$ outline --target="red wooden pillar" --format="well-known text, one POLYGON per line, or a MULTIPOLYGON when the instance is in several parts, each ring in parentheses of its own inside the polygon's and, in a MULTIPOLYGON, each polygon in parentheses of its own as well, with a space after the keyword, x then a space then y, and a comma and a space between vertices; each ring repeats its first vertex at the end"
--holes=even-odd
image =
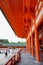
POLYGON ((28 52, 29 52, 29 38, 26 43, 26 47, 28 52))
POLYGON ((42 46, 43 44, 43 29, 42 31, 42 46))
POLYGON ((28 41, 28 46, 27 44, 28 48, 28 53, 29 51, 29 38, 28 41))
POLYGON ((42 37, 42 46, 43 44, 43 23, 42 25, 41 31, 42 37))
POLYGON ((28 40, 28 51, 30 54, 30 37, 28 40))
POLYGON ((35 41, 36 53, 36 61, 38 61, 39 63, 40 59, 40 53, 39 49, 40 49, 39 39, 38 32, 37 28, 35 28, 35 41))
POLYGON ((26 42, 26 48, 28 52, 28 39, 26 42))
POLYGON ((30 44, 31 39, 29 37, 29 53, 31 53, 31 42, 30 44))
POLYGON ((43 34, 42 36, 42 46, 43 44, 43 34))
POLYGON ((34 55, 34 46, 33 37, 33 33, 31 36, 31 53, 33 57, 34 55))
POLYGON ((30 39, 28 39, 28 51, 30 54, 30 39))

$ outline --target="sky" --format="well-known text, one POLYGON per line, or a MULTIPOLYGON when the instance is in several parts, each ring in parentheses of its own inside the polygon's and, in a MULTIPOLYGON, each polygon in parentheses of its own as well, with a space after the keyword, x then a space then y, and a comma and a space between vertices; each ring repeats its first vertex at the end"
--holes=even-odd
POLYGON ((15 34, 7 21, 3 14, 1 10, 0 11, 0 39, 8 39, 9 42, 18 42, 18 41, 22 42, 26 42, 26 39, 25 38, 21 39, 23 38, 18 38, 16 34, 15 36, 15 34))

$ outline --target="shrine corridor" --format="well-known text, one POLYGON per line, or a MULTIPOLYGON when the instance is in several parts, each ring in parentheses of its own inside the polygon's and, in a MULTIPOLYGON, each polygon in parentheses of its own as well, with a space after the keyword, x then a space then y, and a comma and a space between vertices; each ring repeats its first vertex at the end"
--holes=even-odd
POLYGON ((29 53, 25 52, 23 52, 21 53, 21 57, 20 61, 13 65, 43 65, 43 54, 41 55, 41 59, 42 59, 40 63, 39 61, 39 63, 35 61, 35 57, 32 57, 29 53))

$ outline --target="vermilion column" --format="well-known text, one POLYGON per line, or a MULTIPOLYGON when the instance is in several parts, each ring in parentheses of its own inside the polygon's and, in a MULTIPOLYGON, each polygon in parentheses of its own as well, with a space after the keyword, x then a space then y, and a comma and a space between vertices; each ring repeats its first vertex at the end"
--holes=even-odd
POLYGON ((39 63, 40 59, 40 53, 39 49, 40 49, 39 39, 38 32, 37 28, 35 28, 35 41, 36 53, 36 61, 38 61, 39 63))
POLYGON ((33 37, 33 33, 31 36, 31 53, 33 57, 34 55, 34 48, 33 37))
POLYGON ((28 39, 26 42, 26 48, 28 52, 28 39))
POLYGON ((28 40, 28 53, 29 51, 29 38, 28 40))
POLYGON ((30 54, 30 37, 28 40, 28 50, 30 54))
POLYGON ((43 44, 43 29, 42 31, 42 46, 43 44))
POLYGON ((31 39, 29 37, 29 53, 31 53, 31 42, 30 41, 31 39))
POLYGON ((43 44, 43 34, 42 36, 42 46, 43 44))
POLYGON ((42 38, 42 46, 43 44, 43 25, 41 30, 42 38))

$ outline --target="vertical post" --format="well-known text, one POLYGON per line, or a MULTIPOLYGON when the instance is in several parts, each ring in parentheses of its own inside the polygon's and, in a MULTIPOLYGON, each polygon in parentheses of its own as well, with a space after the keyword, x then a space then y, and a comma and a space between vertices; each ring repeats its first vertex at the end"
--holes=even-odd
POLYGON ((34 46, 33 37, 33 33, 31 36, 31 44, 32 52, 31 53, 33 57, 34 55, 34 46))
POLYGON ((39 49, 40 49, 39 39, 38 32, 37 28, 35 28, 35 41, 36 53, 36 61, 39 62, 40 60, 40 53, 39 49))
POLYGON ((31 53, 31 42, 30 41, 31 39, 29 37, 29 53, 31 53))
POLYGON ((43 24, 42 26, 42 46, 43 44, 43 24))
POLYGON ((26 43, 26 47, 28 52, 29 52, 29 38, 26 43))
POLYGON ((28 52, 28 39, 26 42, 26 48, 28 52))
POLYGON ((42 46, 43 44, 43 33, 42 35, 42 46))
POLYGON ((28 53, 29 51, 29 38, 28 40, 28 53))
POLYGON ((30 54, 30 37, 28 40, 29 45, 28 43, 28 50, 30 54))

